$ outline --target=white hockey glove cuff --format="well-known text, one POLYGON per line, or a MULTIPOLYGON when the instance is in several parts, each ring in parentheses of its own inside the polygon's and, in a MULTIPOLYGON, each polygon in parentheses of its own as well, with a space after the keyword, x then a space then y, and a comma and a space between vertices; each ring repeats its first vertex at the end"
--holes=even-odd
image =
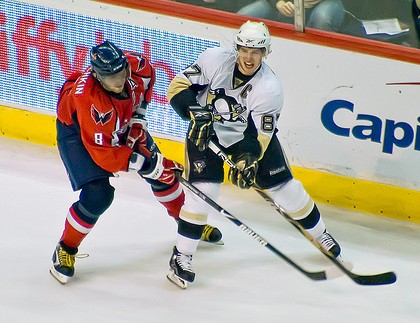
POLYGON ((143 178, 147 178, 158 181, 165 184, 171 185, 176 181, 176 177, 177 173, 180 174, 183 172, 183 166, 174 161, 167 159, 160 153, 153 152, 149 162, 150 162, 150 166, 145 169, 139 170, 138 172, 143 178))
POLYGON ((130 170, 139 171, 142 167, 145 161, 145 157, 140 154, 133 152, 130 157, 128 169, 130 170))

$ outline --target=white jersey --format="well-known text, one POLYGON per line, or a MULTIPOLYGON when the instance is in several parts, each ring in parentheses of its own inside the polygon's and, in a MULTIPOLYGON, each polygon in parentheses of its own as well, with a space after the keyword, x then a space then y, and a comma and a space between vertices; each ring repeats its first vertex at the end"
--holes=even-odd
POLYGON ((273 71, 263 62, 261 67, 249 81, 241 83, 234 79, 233 75, 237 57, 237 51, 221 48, 212 48, 204 51, 193 64, 177 75, 177 77, 186 79, 194 85, 206 86, 204 90, 200 91, 197 98, 199 105, 204 106, 210 103, 214 108, 215 121, 214 128, 221 146, 228 147, 244 139, 244 132, 247 127, 251 117, 258 132, 258 139, 264 152, 274 132, 284 101, 282 86, 273 71))

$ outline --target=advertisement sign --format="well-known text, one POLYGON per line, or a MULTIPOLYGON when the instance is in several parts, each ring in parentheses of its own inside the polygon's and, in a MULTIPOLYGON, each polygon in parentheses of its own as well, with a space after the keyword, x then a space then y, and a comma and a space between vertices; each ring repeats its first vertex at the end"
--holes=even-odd
POLYGON ((65 79, 73 71, 83 71, 89 64, 89 51, 91 47, 106 40, 110 40, 123 49, 140 53, 150 60, 156 71, 157 81, 154 88, 154 93, 147 115, 151 132, 182 138, 185 134, 186 125, 167 103, 166 93, 170 80, 182 69, 192 62, 206 48, 218 46, 219 42, 182 35, 153 28, 148 28, 106 19, 73 13, 16 1, 0 1, 0 101, 9 102, 15 106, 25 106, 54 111, 59 90, 65 79))

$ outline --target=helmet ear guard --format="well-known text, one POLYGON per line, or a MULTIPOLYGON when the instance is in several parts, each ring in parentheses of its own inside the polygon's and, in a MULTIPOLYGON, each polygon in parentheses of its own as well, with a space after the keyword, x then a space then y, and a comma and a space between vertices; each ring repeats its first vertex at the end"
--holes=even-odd
POLYGON ((253 22, 249 20, 243 24, 238 31, 235 36, 234 43, 237 50, 239 46, 244 47, 265 49, 265 57, 271 52, 271 37, 268 29, 266 25, 262 22, 253 22))
POLYGON ((128 63, 125 55, 122 50, 115 45, 111 41, 106 41, 101 44, 91 48, 90 55, 91 65, 94 72, 101 76, 113 75, 121 71, 126 67, 128 63))

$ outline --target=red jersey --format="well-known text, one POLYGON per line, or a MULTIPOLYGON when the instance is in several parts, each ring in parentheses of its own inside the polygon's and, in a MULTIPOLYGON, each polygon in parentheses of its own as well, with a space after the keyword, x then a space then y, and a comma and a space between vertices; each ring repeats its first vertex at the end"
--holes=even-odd
POLYGON ((125 142, 119 142, 127 130, 130 119, 142 102, 151 102, 152 90, 155 80, 155 71, 147 60, 139 55, 132 53, 126 53, 126 57, 130 66, 131 73, 125 83, 126 97, 106 91, 101 86, 98 80, 93 77, 89 67, 84 73, 74 73, 67 79, 60 92, 57 107, 57 117, 59 121, 67 125, 72 125, 76 119, 80 130, 81 140, 96 164, 102 168, 110 172, 127 171, 130 157, 133 151, 125 145, 125 142))

